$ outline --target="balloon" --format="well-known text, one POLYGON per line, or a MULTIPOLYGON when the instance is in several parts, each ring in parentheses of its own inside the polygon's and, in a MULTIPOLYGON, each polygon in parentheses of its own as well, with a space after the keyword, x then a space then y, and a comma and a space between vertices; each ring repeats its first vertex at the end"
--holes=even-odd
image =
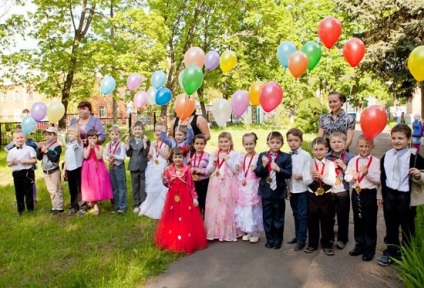
POLYGON ((166 82, 166 75, 164 72, 160 71, 156 71, 152 74, 151 78, 151 82, 152 86, 158 89, 164 86, 166 82))
POLYGON ((107 95, 113 92, 116 87, 116 82, 114 78, 110 76, 107 76, 103 78, 101 82, 101 91, 103 95, 107 95))
POLYGON ((331 49, 338 40, 342 32, 342 26, 340 22, 336 18, 332 17, 327 17, 320 22, 318 29, 318 34, 320 39, 325 46, 329 49, 331 49))
POLYGON ((155 99, 157 91, 157 89, 151 86, 151 88, 150 86, 147 92, 147 99, 149 104, 151 105, 155 105, 156 103, 156 99, 155 99))
POLYGON ((206 70, 210 71, 214 69, 218 66, 220 62, 220 58, 219 54, 215 51, 210 51, 206 54, 205 61, 205 66, 206 70))
POLYGON ((174 109, 176 113, 177 117, 183 121, 190 117, 193 112, 194 112, 195 108, 195 102, 193 99, 189 98, 187 94, 181 94, 176 97, 175 105, 174 103, 174 109))
POLYGON ((60 102, 52 102, 49 106, 47 112, 47 116, 49 120, 49 123, 55 123, 59 121, 64 115, 65 113, 65 109, 64 105, 60 102))
POLYGON ((205 54, 203 50, 201 48, 197 47, 193 47, 186 51, 186 52, 184 56, 184 63, 186 67, 190 66, 191 65, 195 65, 201 68, 202 68, 204 63, 205 63, 205 54))
POLYGON ((322 54, 322 52, 321 48, 319 44, 313 41, 309 41, 302 47, 301 51, 305 53, 307 55, 309 62, 308 66, 308 70, 313 70, 319 62, 321 58, 322 54))
POLYGON ((37 123, 33 118, 31 115, 28 115, 24 117, 21 123, 21 128, 25 136, 26 136, 32 132, 36 127, 37 123))
POLYGON ((288 67, 292 75, 296 78, 300 77, 308 68, 309 60, 307 56, 304 52, 300 51, 297 51, 290 56, 288 61, 289 65, 288 67))
POLYGON ((172 97, 172 93, 170 89, 166 88, 162 88, 158 90, 155 97, 156 104, 161 105, 165 105, 169 103, 172 97))
POLYGON ((343 51, 344 57, 351 67, 356 67, 360 62, 364 56, 365 54, 365 46, 363 42, 359 39, 357 38, 353 38, 346 42, 343 48, 343 51))
POLYGON ((47 113, 47 106, 45 103, 41 102, 36 102, 32 105, 31 110, 31 115, 34 120, 38 122, 43 120, 45 117, 47 113))
POLYGON ((249 96, 248 92, 239 90, 235 92, 232 96, 231 101, 231 106, 234 113, 237 117, 238 117, 242 116, 247 109, 249 105, 249 96))
POLYGON ((288 60, 291 54, 292 54, 297 50, 295 45, 290 41, 284 41, 278 46, 277 51, 277 57, 280 63, 284 68, 288 68, 288 60))
POLYGON ((185 91, 188 95, 192 95, 198 88, 200 88, 203 82, 203 73, 201 68, 195 65, 190 65, 185 69, 182 77, 182 81, 183 87, 185 91))
POLYGON ((224 127, 227 121, 230 119, 232 110, 231 111, 231 106, 227 99, 218 99, 214 104, 212 108, 212 112, 213 118, 217 124, 221 127, 224 127))
POLYGON ((237 58, 236 53, 230 50, 226 50, 221 56, 220 63, 220 67, 223 72, 227 72, 234 68, 236 66, 237 62, 237 58))
POLYGON ((136 89, 140 86, 144 79, 143 78, 140 74, 136 73, 132 73, 134 74, 130 74, 127 79, 127 86, 130 91, 132 91, 136 89))
POLYGON ((148 96, 146 92, 142 91, 138 91, 134 96, 134 103, 137 108, 142 108, 145 104, 146 106, 148 96))
POLYGON ((408 60, 408 68, 415 79, 420 82, 424 80, 424 45, 423 45, 416 47, 410 54, 408 60))
POLYGON ((283 98, 283 90, 279 84, 275 82, 269 82, 262 86, 259 97, 259 99, 262 107, 265 112, 270 112, 276 108, 281 102, 283 98))
POLYGON ((185 68, 184 70, 183 68, 182 72, 181 70, 178 76, 178 83, 180 87, 180 88, 184 90, 183 84, 182 81, 185 68))
POLYGON ((366 140, 371 140, 383 131, 387 124, 387 114, 384 108, 377 105, 373 105, 366 108, 361 114, 360 121, 360 125, 363 133, 366 140))
POLYGON ((264 83, 260 81, 256 81, 250 86, 249 91, 249 99, 252 106, 257 106, 260 104, 259 97, 260 91, 264 83))

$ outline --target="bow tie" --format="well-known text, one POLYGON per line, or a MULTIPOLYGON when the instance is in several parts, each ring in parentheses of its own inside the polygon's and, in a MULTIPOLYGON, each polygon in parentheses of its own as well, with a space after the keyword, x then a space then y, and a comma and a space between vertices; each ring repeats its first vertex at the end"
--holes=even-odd
POLYGON ((16 146, 17 149, 20 150, 18 149, 23 149, 23 147, 21 146, 16 146))
POLYGON ((288 153, 293 155, 294 154, 298 154, 298 150, 293 150, 295 151, 291 151, 288 153))

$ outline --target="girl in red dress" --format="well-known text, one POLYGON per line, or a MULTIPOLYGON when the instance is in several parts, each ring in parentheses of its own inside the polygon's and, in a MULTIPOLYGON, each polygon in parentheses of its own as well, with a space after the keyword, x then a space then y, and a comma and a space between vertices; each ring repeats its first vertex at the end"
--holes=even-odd
POLYGON ((171 150, 169 158, 170 166, 164 171, 163 182, 169 189, 166 197, 165 204, 160 221, 159 221, 155 237, 155 245, 159 248, 175 252, 182 252, 190 255, 195 250, 207 247, 206 233, 202 221, 202 217, 198 206, 197 195, 195 190, 190 167, 182 162, 187 152, 187 147, 176 147, 171 150))

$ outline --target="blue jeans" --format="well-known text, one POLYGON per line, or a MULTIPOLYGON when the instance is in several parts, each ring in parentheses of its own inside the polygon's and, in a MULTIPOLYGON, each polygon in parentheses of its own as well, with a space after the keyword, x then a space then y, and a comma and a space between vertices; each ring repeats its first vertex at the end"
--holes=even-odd
POLYGON ((293 213, 294 220, 295 226, 295 234, 297 243, 305 243, 307 238, 308 216, 308 192, 304 192, 300 193, 290 193, 290 203, 293 213))
POLYGON ((125 167, 124 163, 123 163, 118 166, 115 166, 111 167, 109 171, 111 179, 114 197, 114 201, 115 209, 117 209, 125 211, 127 208, 127 201, 126 178, 125 167))

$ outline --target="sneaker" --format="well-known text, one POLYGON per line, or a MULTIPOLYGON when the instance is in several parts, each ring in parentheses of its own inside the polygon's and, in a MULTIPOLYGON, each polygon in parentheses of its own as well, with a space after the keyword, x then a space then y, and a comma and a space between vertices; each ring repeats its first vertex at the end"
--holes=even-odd
POLYGON ((245 241, 249 241, 252 236, 250 233, 246 233, 248 234, 244 234, 242 237, 242 240, 245 241))
POLYGON ((295 248, 294 246, 294 251, 298 251, 302 250, 305 246, 305 243, 296 243, 295 248))
POLYGON ((258 234, 252 234, 250 237, 249 241, 251 242, 249 243, 257 243, 259 241, 260 237, 258 234))
POLYGON ((123 214, 126 212, 124 210, 118 209, 117 212, 119 214, 123 214))
POLYGON ((118 208, 117 210, 116 208, 112 210, 111 213, 114 214, 118 213, 118 208))
POLYGON ((76 214, 78 212, 73 208, 71 208, 69 212, 67 214, 68 216, 72 216, 76 214))
POLYGON ((139 213, 140 212, 140 208, 139 207, 135 207, 133 210, 134 213, 139 213))
POLYGON ((304 250, 305 253, 311 253, 315 251, 316 249, 316 248, 309 246, 307 246, 304 250))
POLYGON ((345 243, 341 241, 337 241, 336 243, 336 247, 341 250, 345 248, 345 243))
POLYGON ((393 262, 393 261, 389 255, 384 255, 382 256, 381 256, 379 260, 377 262, 379 265, 384 266, 388 266, 392 264, 393 262))
POLYGON ((327 248, 323 249, 324 253, 328 256, 333 256, 335 255, 334 251, 330 248, 327 248))
POLYGON ((83 210, 79 210, 77 213, 78 216, 82 216, 87 212, 83 210))

